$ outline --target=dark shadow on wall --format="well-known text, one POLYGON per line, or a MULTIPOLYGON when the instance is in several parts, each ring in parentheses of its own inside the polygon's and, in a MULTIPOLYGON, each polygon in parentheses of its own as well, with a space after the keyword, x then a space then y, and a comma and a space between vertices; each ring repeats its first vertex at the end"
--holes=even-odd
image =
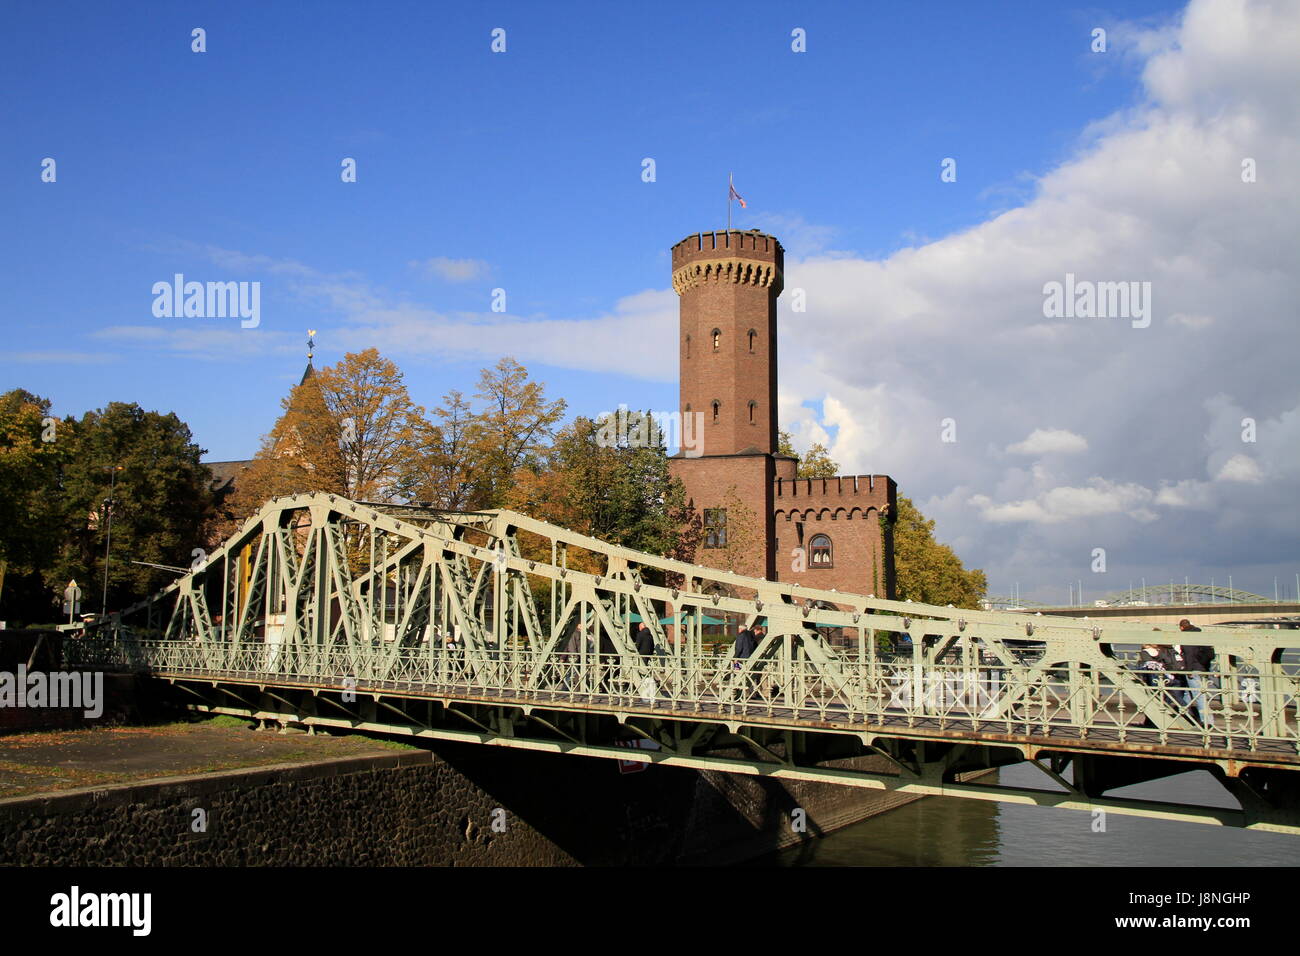
POLYGON ((498 747, 440 743, 431 746, 435 753, 517 819, 582 865, 623 865, 716 864, 738 862, 798 843, 814 841, 828 831, 821 821, 823 815, 848 823, 870 814, 872 793, 831 784, 786 784, 778 779, 653 765, 641 772, 620 773, 617 760, 535 752, 498 747), (802 833, 791 826, 799 809, 805 811, 802 833))

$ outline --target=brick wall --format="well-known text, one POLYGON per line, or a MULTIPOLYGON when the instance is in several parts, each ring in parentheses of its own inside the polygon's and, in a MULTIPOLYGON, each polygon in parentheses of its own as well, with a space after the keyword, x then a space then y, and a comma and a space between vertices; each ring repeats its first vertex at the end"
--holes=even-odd
MULTIPOLYGON (((732 489, 753 513, 757 535, 731 562, 731 570, 758 577, 886 597, 893 597, 892 539, 882 531, 878 516, 895 502, 895 484, 886 476, 848 476, 825 480, 796 480, 796 460, 776 456, 778 425, 776 415, 777 377, 776 301, 783 288, 783 250, 776 238, 761 233, 733 231, 693 234, 672 247, 673 284, 680 297, 680 402, 683 414, 704 413, 702 457, 673 459, 671 472, 683 481, 688 499, 698 511, 722 507, 732 489), (794 572, 791 551, 821 532, 832 540, 833 564, 794 572)), ((702 547, 696 555, 700 565, 728 568, 728 552, 702 547)))

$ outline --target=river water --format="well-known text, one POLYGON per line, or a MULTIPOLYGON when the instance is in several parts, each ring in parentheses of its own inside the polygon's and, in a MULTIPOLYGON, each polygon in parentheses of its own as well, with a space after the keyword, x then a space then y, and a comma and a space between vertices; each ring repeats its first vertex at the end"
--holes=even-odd
MULTIPOLYGON (((1109 813, 1104 817, 1104 832, 1095 832, 1091 813, 946 797, 928 797, 843 829, 818 840, 765 858, 760 864, 784 866, 1290 866, 1300 865, 1300 837, 1223 827, 1142 818, 1109 813)), ((1164 800, 1235 809, 1237 803, 1204 771, 1193 772, 1112 791, 1106 796, 1164 800)), ((1000 784, 1054 790, 1046 775, 1023 764, 999 770, 1000 784)))

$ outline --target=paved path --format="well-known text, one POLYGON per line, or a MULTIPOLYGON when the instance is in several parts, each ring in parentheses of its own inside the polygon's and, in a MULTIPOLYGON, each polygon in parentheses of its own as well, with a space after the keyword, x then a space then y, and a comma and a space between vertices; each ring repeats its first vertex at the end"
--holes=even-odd
POLYGON ((360 736, 281 734, 271 731, 253 731, 228 720, 132 727, 29 733, 0 736, 0 797, 14 797, 73 788, 283 763, 340 757, 393 753, 393 746, 360 736))

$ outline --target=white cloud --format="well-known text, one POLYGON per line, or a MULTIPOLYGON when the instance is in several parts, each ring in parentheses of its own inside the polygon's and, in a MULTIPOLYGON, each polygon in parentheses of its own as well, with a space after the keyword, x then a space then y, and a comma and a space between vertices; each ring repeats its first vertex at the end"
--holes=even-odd
POLYGON ((970 542, 962 558, 999 576, 1068 580, 1086 570, 1091 547, 1107 547, 1114 573, 1224 573, 1225 562, 1262 568, 1293 561, 1300 544, 1292 500, 1300 475, 1300 389, 1295 374, 1295 309, 1300 283, 1293 259, 1300 242, 1300 186, 1290 172, 1300 161, 1300 3, 1194 0, 1180 19, 1152 30, 1121 23, 1110 28, 1112 44, 1143 65, 1136 105, 1081 130, 1077 151, 1056 167, 1039 173, 1031 199, 963 232, 900 250, 881 261, 815 252, 787 258, 786 287, 806 289, 809 314, 792 316, 781 302, 783 409, 820 399, 825 414, 802 427, 840 425, 830 449, 846 470, 890 473, 907 496, 927 503, 941 539, 970 542), (1149 328, 1135 328, 1128 319, 1044 319, 1042 287, 1070 273, 1089 280, 1151 282, 1153 315, 1149 328), (958 441, 941 443, 939 421, 954 418, 958 441), (1243 417, 1258 422, 1256 443, 1243 444, 1243 417), (1242 162, 1256 161, 1257 182, 1242 181, 1242 162), (1180 515, 1152 535, 1149 522, 1163 514, 1180 515), (1038 459, 1027 468, 1006 454, 1038 459))
POLYGON ((241 329, 236 322, 234 328, 199 324, 207 320, 180 320, 191 324, 179 327, 141 326, 112 326, 93 333, 94 338, 130 345, 143 346, 202 359, 223 360, 245 356, 258 356, 270 352, 287 353, 303 351, 302 337, 260 329, 241 329))
POLYGON ((1024 440, 1007 447, 1008 453, 1035 456, 1055 453, 1068 454, 1086 451, 1088 446, 1086 439, 1068 430, 1047 428, 1049 429, 1036 429, 1024 440))
POLYGON ((534 361, 557 366, 603 372, 615 369, 629 377, 660 381, 675 381, 677 374, 676 295, 670 290, 650 290, 621 298, 612 310, 594 317, 569 318, 531 317, 500 313, 444 313, 413 303, 366 304, 349 315, 350 325, 331 331, 331 339, 344 348, 376 347, 390 354, 406 356, 424 355, 496 359, 509 354, 526 363, 534 361))
POLYGON ((448 282, 466 282, 486 276, 491 271, 488 262, 475 259, 456 259, 441 257, 435 257, 418 262, 412 262, 411 266, 427 275, 437 276, 448 282))
POLYGON ((1228 459, 1215 477, 1215 481, 1224 481, 1248 483, 1259 483, 1263 477, 1258 464, 1251 458, 1245 455, 1239 454, 1228 459))
POLYGON ((1185 479, 1173 484, 1167 484, 1159 489, 1154 499, 1155 504, 1175 508, 1183 508, 1204 510, 1213 506, 1215 500, 1212 488, 1208 483, 1190 479, 1185 479))
POLYGON ((1094 477, 1083 487, 1062 486, 1053 488, 1032 499, 1000 504, 983 495, 972 496, 969 503, 979 509, 983 518, 991 522, 1021 522, 1049 524, 1077 519, 1120 514, 1144 523, 1155 520, 1158 516, 1148 508, 1153 496, 1150 490, 1138 484, 1120 484, 1094 477))
MULTIPOLYGON (((1143 65, 1134 106, 1080 129, 1076 150, 1054 168, 1037 172, 1025 202, 963 232, 906 247, 881 260, 827 250, 838 232, 791 215, 767 224, 789 234, 785 287, 806 290, 807 314, 790 315, 788 292, 780 303, 781 365, 780 415, 800 446, 825 440, 845 472, 887 473, 937 521, 940 538, 963 543, 962 558, 999 576, 1069 580, 1086 571, 1091 547, 1107 547, 1114 575, 1214 569, 1229 561, 1263 568, 1297 554, 1293 498, 1300 475, 1300 399, 1293 348, 1300 277, 1293 262, 1300 235, 1300 77, 1300 5, 1286 0, 1193 0, 1181 18, 1153 29, 1118 23, 1108 28, 1113 50, 1143 65), (1069 274, 1094 281, 1150 281, 1154 315, 1149 328, 1135 328, 1128 319, 1045 319, 1042 287, 1069 274), (1241 420, 1257 421, 1257 442, 1243 445, 1241 420), (941 421, 955 420, 957 442, 943 443, 941 421), (1244 159, 1256 161, 1257 182, 1242 182, 1244 159), (1149 522, 1163 513, 1180 516, 1152 534, 1149 522)), ((669 289, 636 293, 601 314, 557 317, 444 312, 375 292, 351 276, 323 276, 295 263, 266 261, 267 267, 302 279, 301 292, 325 297, 346 319, 331 339, 349 347, 373 344, 397 354, 500 356, 666 381, 676 379, 676 298, 669 289)))

